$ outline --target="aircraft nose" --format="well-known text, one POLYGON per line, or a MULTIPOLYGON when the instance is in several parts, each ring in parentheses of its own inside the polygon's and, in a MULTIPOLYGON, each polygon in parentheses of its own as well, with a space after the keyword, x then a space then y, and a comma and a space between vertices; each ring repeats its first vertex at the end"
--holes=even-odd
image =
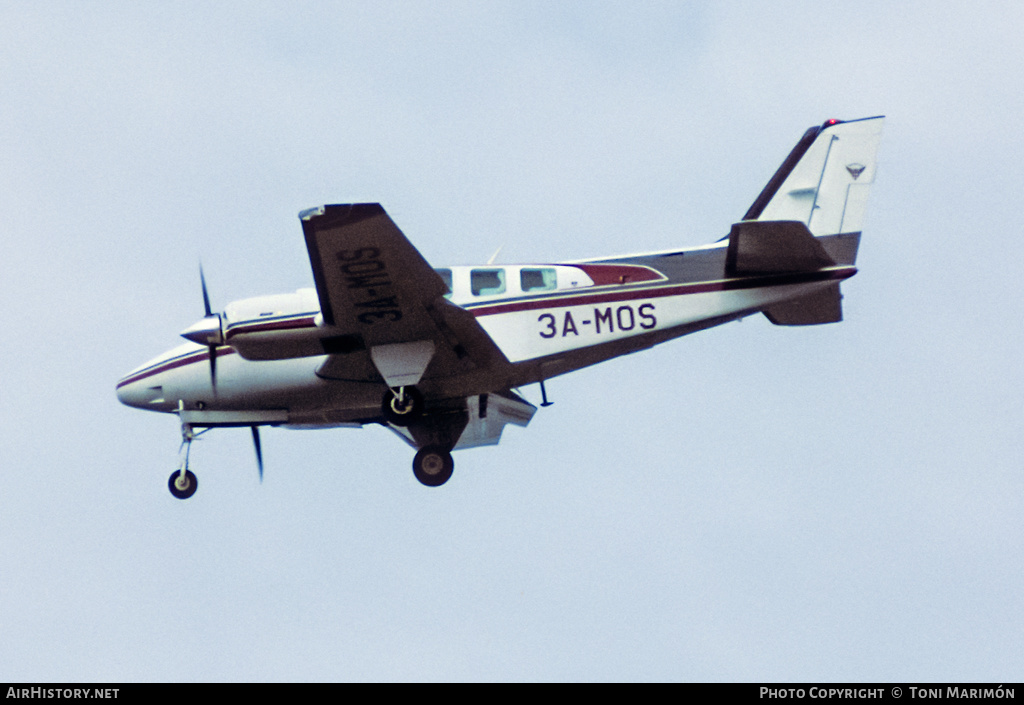
POLYGON ((158 387, 150 387, 143 381, 132 381, 130 376, 121 380, 116 387, 116 392, 118 400, 125 405, 138 408, 152 408, 154 403, 162 396, 162 390, 158 387))
POLYGON ((144 403, 141 398, 140 385, 132 383, 126 379, 122 379, 117 385, 116 392, 118 400, 123 404, 134 407, 139 407, 144 403))

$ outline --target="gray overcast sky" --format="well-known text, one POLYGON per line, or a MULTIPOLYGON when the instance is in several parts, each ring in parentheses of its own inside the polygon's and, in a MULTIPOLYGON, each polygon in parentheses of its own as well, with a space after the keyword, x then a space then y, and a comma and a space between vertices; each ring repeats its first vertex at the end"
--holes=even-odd
POLYGON ((444 2, 354 3, 0 3, 0 289, 4 337, 0 355, 0 681, 542 679, 1012 681, 1022 673, 1024 522, 1021 236, 1024 5, 1017 2, 888 3, 444 2), (411 475, 411 450, 384 429, 263 432, 267 477, 260 486, 247 431, 214 431, 192 449, 201 489, 190 502, 175 501, 165 489, 180 443, 177 420, 119 406, 113 384, 128 370, 180 341, 176 334, 202 315, 196 263, 202 258, 214 303, 312 285, 297 212, 320 203, 378 201, 435 265, 483 262, 499 247, 503 261, 551 261, 700 244, 725 235, 805 129, 830 117, 849 118, 888 115, 856 278, 844 284, 844 323, 805 329, 778 328, 758 316, 551 381, 552 406, 494 448, 457 452, 455 477, 440 491, 424 489, 411 475))

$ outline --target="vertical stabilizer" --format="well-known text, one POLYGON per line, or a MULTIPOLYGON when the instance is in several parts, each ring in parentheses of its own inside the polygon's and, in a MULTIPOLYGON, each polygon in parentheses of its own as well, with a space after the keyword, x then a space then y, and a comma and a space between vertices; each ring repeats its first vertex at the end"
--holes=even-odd
POLYGON ((847 122, 830 120, 820 127, 809 129, 745 215, 743 220, 796 221, 803 222, 814 236, 860 232, 871 185, 874 181, 877 162, 877 153, 884 117, 874 117, 847 122))

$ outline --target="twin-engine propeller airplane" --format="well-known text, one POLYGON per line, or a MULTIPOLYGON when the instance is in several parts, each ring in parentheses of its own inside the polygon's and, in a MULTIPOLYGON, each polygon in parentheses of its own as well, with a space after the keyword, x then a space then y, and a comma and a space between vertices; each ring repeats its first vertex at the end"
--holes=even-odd
POLYGON ((807 131, 727 238, 696 248, 551 264, 465 266, 433 269, 378 204, 330 205, 303 211, 300 216, 316 288, 232 302, 221 312, 212 312, 201 271, 205 316, 182 333, 188 342, 135 369, 117 384, 117 396, 126 405, 179 415, 184 459, 168 481, 174 497, 192 497, 198 482, 188 466, 190 444, 198 434, 215 427, 251 427, 261 479, 263 467, 258 427, 323 428, 385 424, 417 450, 412 466, 417 480, 430 487, 444 484, 453 472, 452 450, 497 443, 506 424, 526 426, 536 411, 515 389, 538 382, 547 405, 544 380, 700 330, 761 312, 776 325, 810 325, 841 321, 840 282, 852 276, 869 189, 874 180, 883 117, 851 121, 830 120, 807 131))

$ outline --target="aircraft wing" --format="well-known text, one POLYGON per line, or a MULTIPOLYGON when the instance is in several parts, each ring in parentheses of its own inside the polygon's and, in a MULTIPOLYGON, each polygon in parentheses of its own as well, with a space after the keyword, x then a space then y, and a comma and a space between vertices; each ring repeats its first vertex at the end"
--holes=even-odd
POLYGON ((322 340, 325 351, 332 355, 318 373, 325 377, 348 378, 364 377, 355 358, 348 353, 369 351, 375 367, 390 385, 397 367, 430 363, 426 376, 446 376, 501 364, 508 365, 508 361, 471 314, 445 300, 449 288, 403 234, 379 204, 326 205, 300 214, 325 328, 333 334, 322 340))

